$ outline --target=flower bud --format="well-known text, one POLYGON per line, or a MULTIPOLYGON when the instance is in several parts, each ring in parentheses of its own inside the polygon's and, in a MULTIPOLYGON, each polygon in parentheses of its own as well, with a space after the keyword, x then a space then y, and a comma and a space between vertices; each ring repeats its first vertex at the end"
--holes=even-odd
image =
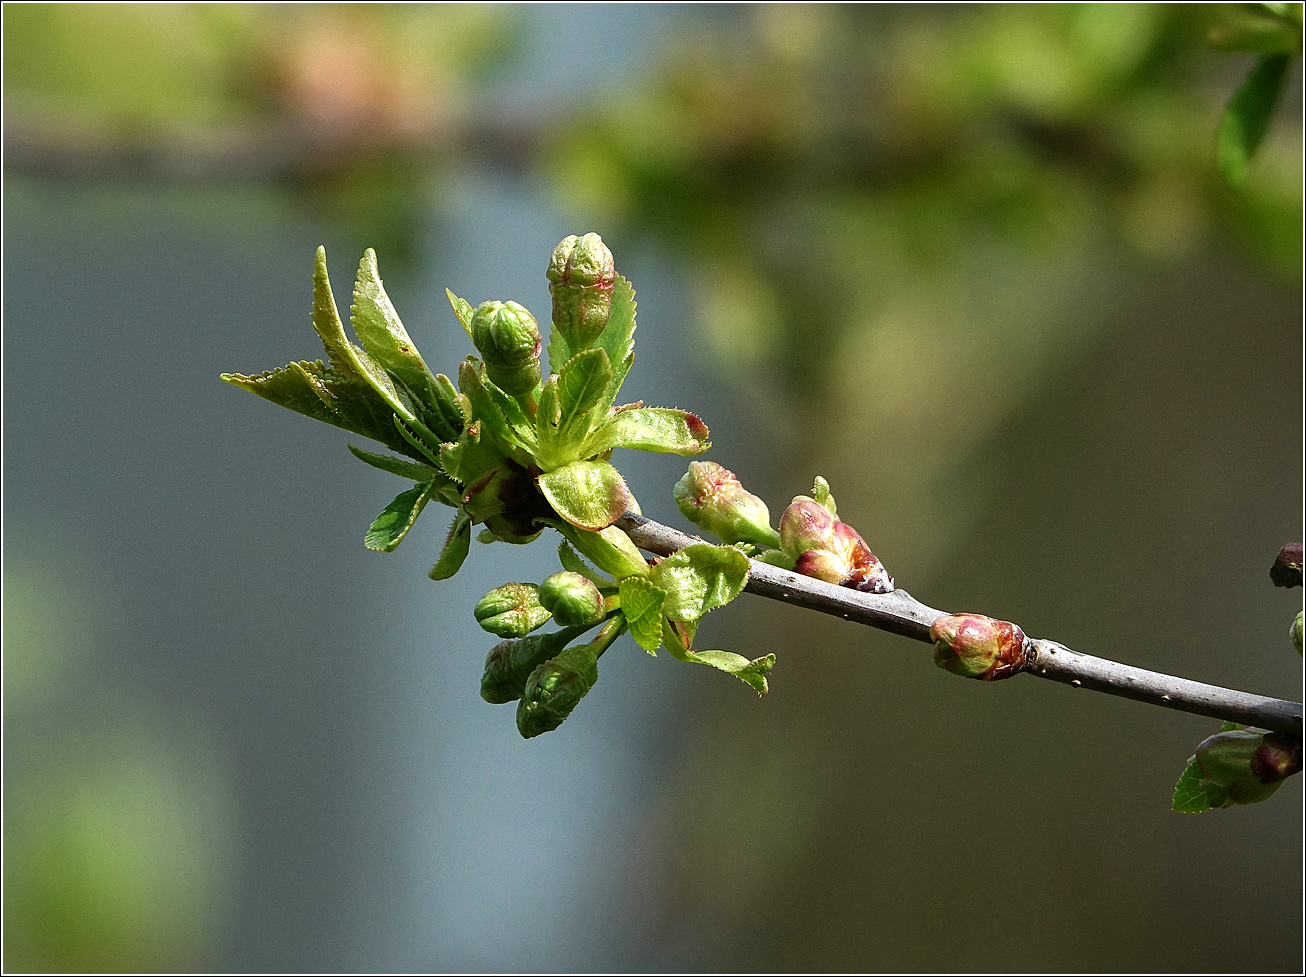
POLYGON ((597 681, 597 653, 591 645, 580 645, 563 651, 555 657, 541 664, 531 672, 518 706, 516 719, 519 731, 524 738, 530 738, 557 728, 569 715, 597 681))
POLYGON ((474 615, 483 629, 504 638, 520 638, 543 625, 550 617, 549 610, 542 606, 539 597, 539 590, 533 583, 508 583, 486 593, 475 606, 474 615))
POLYGON ((687 472, 674 487, 673 494, 677 507, 686 518, 728 543, 751 543, 770 548, 779 547, 779 534, 771 527, 768 507, 760 498, 745 490, 734 474, 716 462, 690 462, 687 472))
POLYGON ((932 625, 930 633, 936 647, 934 658, 937 665, 954 674, 985 680, 1007 679, 1023 667, 1025 635, 1017 625, 976 614, 961 614, 940 616, 932 625))
POLYGON ((1248 729, 1238 729, 1219 732, 1209 737, 1196 748, 1195 757, 1205 779, 1220 786, 1231 786, 1250 773, 1252 757, 1263 744, 1263 734, 1248 729))
POLYGON ((1299 611, 1290 627, 1290 639, 1295 649, 1298 651, 1299 655, 1303 655, 1303 612, 1299 611))
POLYGON ((560 625, 589 627, 598 624, 605 615, 604 598, 596 585, 581 574, 570 571, 561 571, 545 579, 539 590, 540 603, 551 613, 560 625))
POLYGON ((837 520, 826 506, 808 497, 798 496, 786 509, 781 518, 779 531, 780 549, 795 562, 794 570, 798 573, 864 592, 885 594, 895 589, 892 578, 861 537, 852 527, 837 520))
POLYGON ((1302 770, 1302 743, 1300 738, 1292 737, 1281 733, 1271 732, 1264 734, 1261 746, 1253 753, 1250 763, 1250 771, 1263 783, 1268 784, 1280 782, 1302 770))
POLYGON ((547 272, 553 302, 552 323, 574 353, 592 346, 605 329, 611 313, 611 303, 616 277, 613 255, 597 233, 587 233, 583 237, 567 236, 554 250, 547 272))
POLYGON ((1289 543, 1282 547, 1271 568, 1270 575, 1275 586, 1289 588, 1303 586, 1303 545, 1299 543, 1289 543))
POLYGON ((496 704, 505 703, 521 698, 529 676, 541 664, 560 652, 569 642, 583 633, 583 629, 567 628, 556 632, 503 641, 493 647, 487 655, 481 683, 481 696, 488 702, 496 704))
POLYGON ((471 326, 473 342, 484 360, 489 379, 511 396, 520 396, 534 390, 541 378, 540 356, 542 348, 542 338, 536 321, 530 312, 516 302, 489 301, 482 304, 475 312, 471 326))

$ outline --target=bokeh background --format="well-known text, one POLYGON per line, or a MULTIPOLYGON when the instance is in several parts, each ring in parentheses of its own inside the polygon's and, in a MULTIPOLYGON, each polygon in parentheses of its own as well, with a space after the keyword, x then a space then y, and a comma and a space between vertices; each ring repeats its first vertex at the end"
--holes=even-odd
MULTIPOLYGON (((936 607, 989 612, 1088 652, 1261 693, 1300 698, 1302 668, 1286 637, 1301 594, 1273 589, 1266 573, 1282 542, 1302 539, 1301 68, 1244 185, 1224 186, 1213 162, 1216 120, 1252 60, 1207 45, 1208 6, 180 6, 7 5, 4 26, 4 963, 7 970, 644 971, 1295 971, 1302 965, 1301 777, 1264 805, 1187 817, 1169 812, 1170 792, 1189 754, 1217 723, 1024 678, 990 687, 945 676, 925 646, 746 595, 704 624, 707 645, 779 657, 769 697, 623 642, 604 658, 600 683, 561 730, 529 742, 476 692, 488 637, 470 607, 492 585, 551 573, 556 541, 480 547, 454 581, 427 580, 445 529, 439 509, 391 556, 364 550, 363 531, 400 485, 348 457, 345 436, 218 382, 219 371, 253 372, 319 354, 309 321, 312 248, 325 243, 339 296, 365 247, 376 246, 388 290, 429 364, 448 373, 469 350, 442 291, 548 309, 544 264, 561 236, 598 229, 639 291, 640 331, 628 398, 695 409, 713 428, 712 453, 778 510, 819 473, 900 584, 936 607)), ((631 453, 618 461, 649 515, 682 527, 669 493, 684 460, 631 453)))

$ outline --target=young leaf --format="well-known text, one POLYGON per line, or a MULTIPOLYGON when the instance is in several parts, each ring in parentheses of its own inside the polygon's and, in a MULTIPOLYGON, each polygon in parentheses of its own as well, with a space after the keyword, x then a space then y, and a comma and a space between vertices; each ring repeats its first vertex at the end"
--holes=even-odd
POLYGON ((440 557, 427 575, 433 580, 444 580, 457 573, 469 552, 471 537, 471 523, 466 514, 460 511, 451 526, 440 557))
POLYGON ((447 479, 444 473, 427 465, 413 462, 403 459, 375 453, 358 448, 351 444, 348 448, 355 457, 367 464, 380 470, 422 483, 438 480, 443 481, 447 479))
POLYGON ((606 350, 612 373, 612 377, 603 407, 604 413, 614 403, 618 392, 633 363, 633 336, 636 326, 636 309, 635 292, 627 278, 617 275, 612 296, 610 317, 607 325, 594 346, 606 350))
MULTIPOLYGON (((483 366, 478 359, 469 355, 459 367, 459 386, 471 403, 474 416, 484 423, 483 430, 488 433, 499 449, 505 454, 526 467, 533 463, 534 431, 527 428, 521 432, 512 425, 497 404, 487 388, 489 384, 483 374, 483 366), (529 437, 529 449, 523 441, 529 437)), ((524 422, 524 416, 518 406, 517 414, 524 422)))
POLYGON ((619 580, 632 576, 648 576, 650 571, 648 564, 628 536, 618 527, 610 526, 596 533, 580 529, 560 519, 543 520, 556 529, 582 554, 589 559, 601 570, 619 580))
POLYGON ((699 663, 712 666, 735 676, 757 691, 759 696, 766 695, 768 691, 767 675, 774 666, 776 659, 775 654, 769 654, 751 661, 743 656, 734 653, 722 651, 702 651, 693 653, 699 663))
POLYGON ((663 453, 690 455, 700 454, 710 446, 708 429, 699 418, 689 412, 671 408, 637 408, 623 411, 612 416, 590 437, 583 450, 583 457, 592 457, 606 451, 619 447, 663 453))
POLYGON ((621 608, 632 636, 641 647, 654 655, 662 643, 662 608, 667 595, 665 591, 655 586, 644 577, 629 577, 621 581, 619 593, 621 602, 621 608))
POLYGON ((475 311, 473 307, 465 300, 457 296, 450 290, 446 288, 446 295, 460 323, 471 340, 472 336, 471 324, 475 311))
POLYGON ((324 248, 319 247, 316 256, 314 282, 313 324, 329 355, 334 370, 366 383, 397 415, 410 422, 416 420, 414 413, 401 399, 393 383, 382 367, 373 360, 369 354, 348 340, 333 297, 327 272, 324 248))
MULTIPOLYGON (((358 268, 351 309, 351 323, 363 347, 386 371, 404 383, 415 396, 418 404, 429 404, 434 408, 443 394, 401 321, 386 293, 380 279, 374 250, 369 248, 365 253, 358 268)), ((456 431, 441 432, 447 440, 457 435, 456 431)))
POLYGON ((1172 800, 1172 810, 1181 813, 1200 813, 1213 808, 1224 807, 1231 788, 1218 786, 1205 779, 1195 757, 1189 762, 1176 785, 1172 800))
POLYGON ((695 622, 713 608, 726 604, 741 592, 748 576, 749 560, 735 547, 700 543, 686 547, 658 563, 651 571, 650 578, 653 583, 667 591, 668 597, 663 609, 665 616, 676 621, 695 622))
POLYGON ((578 573, 594 582, 602 588, 615 586, 615 582, 599 573, 584 562, 565 540, 559 543, 558 553, 561 565, 567 570, 578 573))
POLYGON ((1244 179, 1252 158, 1264 138, 1283 89, 1292 56, 1285 54, 1273 54, 1260 57, 1231 100, 1220 122, 1217 143, 1218 165, 1228 184, 1237 185, 1244 179))
POLYGON ((561 413, 559 398, 559 375, 553 374, 543 384, 537 407, 537 462, 541 467, 554 468, 559 466, 559 428, 561 413))
POLYGON ((433 492, 434 482, 419 484, 397 496, 372 523, 364 539, 367 548, 375 551, 390 552, 397 547, 414 523, 433 492))
POLYGON ((579 353, 566 363, 560 372, 558 381, 560 416, 558 450, 568 456, 582 457, 593 453, 581 451, 581 447, 592 426, 591 413, 604 395, 611 382, 611 370, 606 352, 599 348, 592 348, 579 353))
POLYGON ((600 461, 578 461, 539 475, 538 482, 540 490, 556 513, 568 522, 580 528, 597 531, 612 525, 625 511, 630 501, 630 494, 620 473, 610 464, 600 461))

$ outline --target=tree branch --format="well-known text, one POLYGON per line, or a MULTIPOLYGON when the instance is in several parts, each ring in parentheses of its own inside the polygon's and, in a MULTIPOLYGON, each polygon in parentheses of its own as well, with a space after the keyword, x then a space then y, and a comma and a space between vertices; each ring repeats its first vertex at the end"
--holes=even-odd
MULTIPOLYGON (((1204 684, 1076 652, 1056 642, 1044 639, 1030 639, 1026 645, 1024 673, 1063 683, 1209 717, 1302 736, 1302 704, 1204 684)), ((881 596, 844 588, 752 560, 746 591, 926 642, 933 622, 946 613, 922 604, 902 589, 881 596)), ((641 549, 663 556, 702 540, 628 511, 617 523, 641 549)))

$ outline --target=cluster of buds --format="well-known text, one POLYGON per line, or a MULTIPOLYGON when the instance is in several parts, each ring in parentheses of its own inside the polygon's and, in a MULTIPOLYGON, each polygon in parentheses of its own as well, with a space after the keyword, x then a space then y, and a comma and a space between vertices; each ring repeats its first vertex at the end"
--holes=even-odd
POLYGON ((602 334, 609 320, 616 275, 613 255, 598 234, 590 232, 582 236, 570 235, 562 240, 552 254, 547 273, 552 300, 552 328, 559 333, 574 353, 590 348, 602 334))
POLYGON ((795 498, 781 516, 779 534, 780 549, 793 563, 793 569, 798 573, 864 592, 883 594, 894 590, 894 580, 855 529, 835 518, 832 505, 804 496, 795 498))
POLYGON ((931 625, 930 635, 935 644, 934 660, 938 666, 954 674, 982 680, 996 680, 1010 677, 1023 667, 1026 638, 1021 628, 1012 623, 977 614, 959 614, 941 616, 931 625))
POLYGON ((689 520, 728 543, 749 543, 764 547, 777 548, 780 542, 779 534, 771 527, 768 507, 759 497, 745 490, 740 481, 732 472, 717 463, 694 461, 673 489, 673 496, 679 511, 689 520))
POLYGON ((1227 797, 1219 807, 1262 802, 1275 792, 1284 780, 1302 769, 1300 739, 1277 733, 1244 727, 1239 729, 1225 730, 1209 737, 1198 746, 1193 760, 1199 767, 1203 778, 1210 784, 1228 791, 1227 797))

